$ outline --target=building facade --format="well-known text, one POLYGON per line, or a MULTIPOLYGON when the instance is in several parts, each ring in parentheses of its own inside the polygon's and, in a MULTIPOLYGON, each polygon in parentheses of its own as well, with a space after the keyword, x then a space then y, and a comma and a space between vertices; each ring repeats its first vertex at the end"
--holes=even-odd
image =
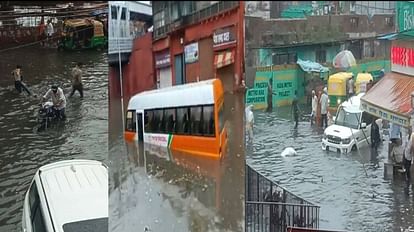
POLYGON ((155 74, 158 88, 217 78, 221 79, 224 85, 225 91, 233 91, 242 86, 244 57, 244 2, 240 1, 186 1, 180 2, 161 1, 153 3, 154 22, 153 35, 153 50, 155 61, 155 74))

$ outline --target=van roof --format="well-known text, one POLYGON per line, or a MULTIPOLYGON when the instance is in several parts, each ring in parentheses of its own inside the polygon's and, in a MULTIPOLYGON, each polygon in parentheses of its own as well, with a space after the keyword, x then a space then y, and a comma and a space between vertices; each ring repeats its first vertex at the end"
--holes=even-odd
MULTIPOLYGON (((73 224, 77 224, 72 222, 78 222, 84 226, 87 220, 95 219, 100 219, 100 224, 107 223, 108 213, 108 174, 107 167, 98 161, 86 160, 66 160, 47 165, 41 167, 38 172, 44 190, 54 226, 59 230, 56 231, 62 231, 65 224, 71 223, 71 227, 74 228, 73 224)), ((98 222, 94 220, 93 223, 98 222)))

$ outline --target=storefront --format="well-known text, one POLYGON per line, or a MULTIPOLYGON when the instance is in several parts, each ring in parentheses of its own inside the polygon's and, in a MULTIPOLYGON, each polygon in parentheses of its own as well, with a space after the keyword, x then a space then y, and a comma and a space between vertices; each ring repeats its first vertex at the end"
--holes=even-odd
POLYGON ((157 80, 157 88, 163 88, 167 87, 172 86, 172 79, 171 64, 170 51, 168 50, 164 50, 166 51, 159 52, 155 54, 155 64, 157 80))
POLYGON ((219 78, 222 82, 226 91, 233 89, 233 86, 239 86, 238 80, 239 80, 235 72, 235 54, 237 41, 236 39, 235 26, 230 26, 228 27, 220 28, 214 31, 213 36, 214 63, 214 65, 216 78, 219 78))
POLYGON ((381 80, 370 89, 366 95, 361 98, 361 107, 367 112, 375 116, 407 128, 413 125, 411 117, 413 111, 412 98, 412 94, 414 91, 414 45, 413 40, 401 39, 393 41, 391 48, 391 72, 386 74, 381 80))

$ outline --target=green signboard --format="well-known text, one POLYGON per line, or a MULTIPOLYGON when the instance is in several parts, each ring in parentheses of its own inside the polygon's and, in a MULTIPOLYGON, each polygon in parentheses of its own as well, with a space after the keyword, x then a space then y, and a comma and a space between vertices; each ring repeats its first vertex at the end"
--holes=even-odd
POLYGON ((256 77, 254 88, 247 90, 246 95, 246 105, 253 105, 255 110, 256 109, 262 109, 267 108, 267 104, 268 84, 268 78, 266 77, 256 77))
POLYGON ((398 1, 397 4, 397 12, 398 26, 399 32, 404 32, 405 36, 406 35, 414 36, 414 2, 408 1, 398 1))

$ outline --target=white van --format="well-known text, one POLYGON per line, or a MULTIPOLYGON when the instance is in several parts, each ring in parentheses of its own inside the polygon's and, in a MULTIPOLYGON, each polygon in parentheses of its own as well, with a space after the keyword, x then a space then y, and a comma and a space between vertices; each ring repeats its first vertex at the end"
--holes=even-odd
MULTIPOLYGON (((348 101, 343 102, 338 108, 336 116, 334 119, 334 123, 326 128, 322 140, 322 150, 337 151, 343 153, 348 153, 362 146, 366 146, 371 143, 371 125, 373 117, 360 109, 360 100, 364 93, 360 93, 359 95, 351 97, 348 101)), ((376 120, 381 132, 381 121, 380 119, 376 120)))
POLYGON ((22 224, 22 228, 24 232, 35 232, 39 231, 52 232, 67 232, 71 231, 82 232, 95 232, 108 231, 108 171, 106 166, 102 163, 98 161, 86 160, 67 160, 46 165, 39 168, 34 177, 28 191, 25 196, 23 209, 22 224))

